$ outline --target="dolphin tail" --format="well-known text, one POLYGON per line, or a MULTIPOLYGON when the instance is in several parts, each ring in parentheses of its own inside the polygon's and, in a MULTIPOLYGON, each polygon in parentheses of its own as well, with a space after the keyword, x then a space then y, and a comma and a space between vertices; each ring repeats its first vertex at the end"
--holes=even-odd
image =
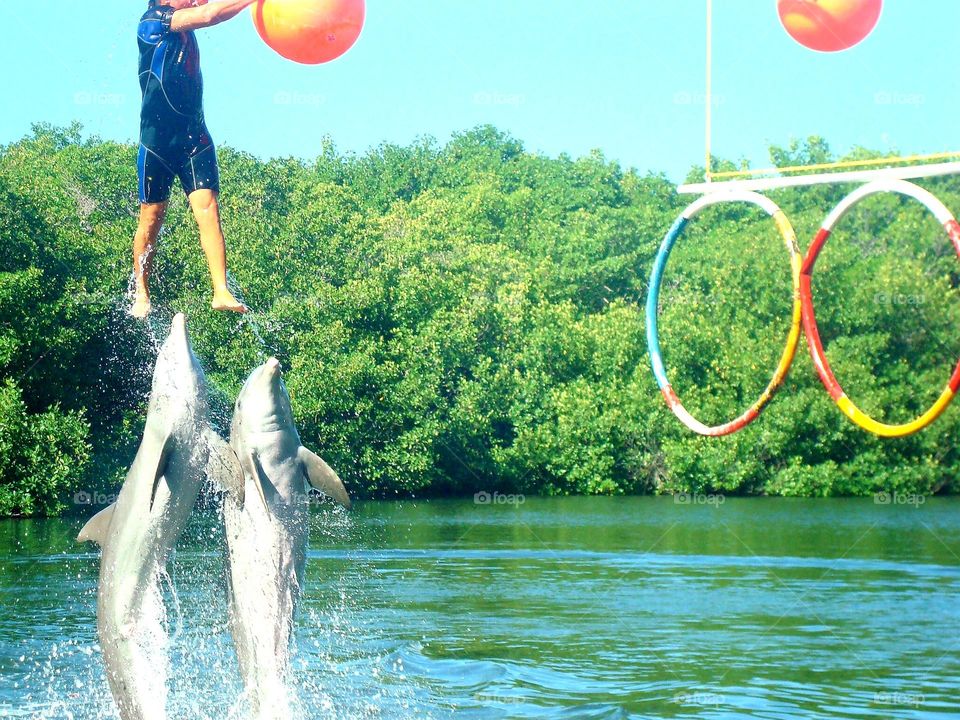
POLYGON ((348 509, 351 507, 351 501, 344 485, 334 470, 320 457, 301 445, 296 456, 300 462, 309 485, 321 492, 348 509))
POLYGON ((203 436, 209 448, 208 460, 206 466, 206 473, 208 478, 233 497, 240 506, 244 504, 245 493, 243 472, 235 452, 226 441, 208 426, 203 432, 203 436))
POLYGON ((83 542, 92 541, 102 546, 105 544, 108 534, 110 525, 117 503, 113 503, 96 514, 84 525, 77 537, 78 542, 83 542))

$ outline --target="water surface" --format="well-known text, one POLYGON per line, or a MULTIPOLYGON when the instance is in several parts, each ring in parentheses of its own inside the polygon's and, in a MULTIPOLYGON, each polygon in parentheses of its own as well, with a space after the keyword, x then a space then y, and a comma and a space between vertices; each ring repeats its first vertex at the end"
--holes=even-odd
MULTIPOLYGON (((733 499, 679 503, 669 498, 529 498, 521 504, 477 504, 473 500, 360 504, 349 516, 322 506, 315 509, 305 604, 299 625, 296 682, 303 718, 941 718, 960 716, 960 501, 931 498, 919 506, 858 500, 733 499)), ((0 522, 0 717, 85 719, 114 717, 96 640, 95 611, 98 553, 73 541, 82 520, 0 522)), ((213 508, 199 511, 172 564, 174 592, 167 593, 172 641, 170 717, 244 719, 235 660, 226 627, 221 538, 213 508)))

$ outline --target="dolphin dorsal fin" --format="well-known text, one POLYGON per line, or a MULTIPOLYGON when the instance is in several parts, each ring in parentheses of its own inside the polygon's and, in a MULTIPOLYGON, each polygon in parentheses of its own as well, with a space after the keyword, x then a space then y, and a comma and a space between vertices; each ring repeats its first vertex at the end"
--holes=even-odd
POLYGON ((203 430, 202 434, 207 443, 209 451, 206 467, 207 477, 221 489, 231 495, 239 505, 243 506, 245 493, 243 471, 235 452, 223 438, 209 427, 203 430))
POLYGON ((342 482, 334 470, 320 457, 306 448, 302 446, 298 449, 297 457, 300 462, 309 485, 321 492, 348 509, 351 507, 351 500, 342 482))
POLYGON ((93 541, 102 546, 104 545, 107 538, 111 521, 117 503, 113 503, 93 516, 84 526, 78 535, 77 540, 81 542, 93 541))

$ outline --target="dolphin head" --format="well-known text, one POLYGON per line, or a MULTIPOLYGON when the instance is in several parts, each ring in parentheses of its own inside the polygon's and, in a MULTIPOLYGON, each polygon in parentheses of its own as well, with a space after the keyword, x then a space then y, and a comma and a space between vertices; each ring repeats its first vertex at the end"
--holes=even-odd
POLYGON ((282 377, 279 361, 272 357, 262 365, 254 369, 246 381, 235 403, 234 424, 240 429, 250 432, 259 432, 296 431, 293 419, 290 398, 282 377))
POLYGON ((176 399, 183 405, 195 408, 205 396, 205 381, 202 369, 194 353, 187 333, 185 316, 179 312, 173 319, 171 329, 167 338, 160 349, 154 371, 153 382, 153 393, 156 398, 176 399))

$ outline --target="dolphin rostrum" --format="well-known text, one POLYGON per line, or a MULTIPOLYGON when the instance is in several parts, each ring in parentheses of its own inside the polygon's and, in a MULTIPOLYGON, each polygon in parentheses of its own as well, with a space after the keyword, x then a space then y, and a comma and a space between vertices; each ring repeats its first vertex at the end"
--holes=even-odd
POLYGON ((321 458, 303 446, 293 420, 290 400, 276 358, 271 358, 250 374, 235 404, 230 440, 243 472, 245 494, 229 495, 223 506, 229 564, 229 622, 252 715, 259 720, 289 718, 291 710, 286 684, 295 611, 303 585, 309 526, 308 489, 313 487, 349 509, 351 501, 340 478, 321 458))
POLYGON ((205 376, 190 345, 183 314, 175 315, 170 333, 158 354, 142 441, 115 503, 95 515, 80 532, 78 541, 96 541, 102 548, 97 606, 97 627, 109 684, 122 720, 165 719, 166 673, 166 635, 162 627, 163 605, 159 585, 169 553, 178 540, 195 503, 205 474, 242 498, 239 465, 228 445, 209 427, 205 376))

